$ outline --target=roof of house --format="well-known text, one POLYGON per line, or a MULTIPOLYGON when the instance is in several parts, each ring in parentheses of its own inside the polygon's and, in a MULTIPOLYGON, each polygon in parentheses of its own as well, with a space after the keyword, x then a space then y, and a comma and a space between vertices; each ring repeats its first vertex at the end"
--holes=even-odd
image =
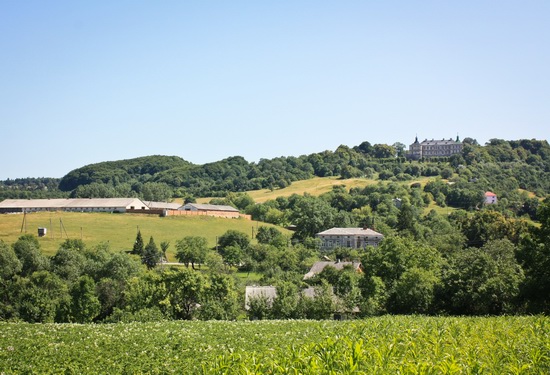
POLYGON ((369 228, 332 228, 316 234, 318 235, 324 235, 355 236, 376 236, 383 237, 383 235, 369 228))
POLYGON ((454 140, 450 138, 451 139, 433 140, 435 139, 430 140, 426 139, 422 142, 421 141, 421 145, 444 145, 463 144, 460 142, 454 141, 454 140))
POLYGON ((180 208, 182 204, 177 203, 163 202, 155 202, 151 201, 149 202, 145 202, 147 206, 151 209, 165 209, 176 210, 180 208))
POLYGON ((254 298, 266 298, 269 303, 273 302, 277 295, 276 286, 246 286, 245 295, 245 309, 249 310, 249 301, 254 298))
POLYGON ((197 209, 197 210, 212 211, 224 211, 235 212, 239 212, 239 210, 231 206, 225 205, 200 204, 196 203, 188 203, 181 208, 185 209, 187 207, 193 207, 197 209))
POLYGON ((0 203, 0 208, 19 208, 23 209, 40 208, 84 208, 109 207, 118 208, 122 207, 127 208, 133 206, 137 208, 147 207, 142 201, 136 198, 78 198, 74 199, 7 199, 1 202, 0 203))
POLYGON ((492 192, 488 191, 489 192, 485 192, 485 196, 488 197, 492 197, 496 196, 496 194, 492 192))
POLYGON ((346 266, 352 266, 356 270, 362 265, 358 262, 348 262, 320 261, 315 263, 314 263, 309 272, 303 276, 303 280, 308 279, 313 277, 317 274, 321 273, 325 267, 330 266, 338 270, 342 270, 346 266))

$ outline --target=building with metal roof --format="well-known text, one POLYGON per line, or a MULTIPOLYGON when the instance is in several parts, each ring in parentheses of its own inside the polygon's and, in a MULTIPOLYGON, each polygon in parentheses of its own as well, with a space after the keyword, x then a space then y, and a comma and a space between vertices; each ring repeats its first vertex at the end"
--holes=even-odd
POLYGON ((368 228, 332 228, 316 234, 316 237, 321 240, 321 249, 328 250, 339 247, 343 247, 361 249, 365 248, 367 246, 378 246, 384 235, 368 228))
POLYGON ((27 213, 45 211, 61 211, 84 212, 125 212, 129 210, 149 210, 146 204, 139 199, 135 198, 78 198, 74 199, 6 199, 0 203, 0 213, 27 213))
POLYGON ((239 210, 231 206, 225 205, 202 204, 194 203, 188 203, 178 209, 181 211, 190 211, 195 212, 202 213, 209 216, 219 217, 234 218, 239 218, 240 216, 239 210))

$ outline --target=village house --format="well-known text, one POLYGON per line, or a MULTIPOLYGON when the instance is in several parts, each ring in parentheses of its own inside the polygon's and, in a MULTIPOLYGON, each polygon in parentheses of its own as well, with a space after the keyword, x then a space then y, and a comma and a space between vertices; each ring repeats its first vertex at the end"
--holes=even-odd
POLYGON ((486 204, 496 204, 497 202, 497 196, 495 193, 488 191, 484 194, 485 199, 484 202, 486 204))
POLYGON ((371 229, 364 227, 366 228, 333 228, 316 234, 316 237, 321 240, 321 250, 328 250, 339 247, 343 247, 359 249, 363 249, 367 246, 377 246, 383 238, 383 234, 377 232, 371 229))

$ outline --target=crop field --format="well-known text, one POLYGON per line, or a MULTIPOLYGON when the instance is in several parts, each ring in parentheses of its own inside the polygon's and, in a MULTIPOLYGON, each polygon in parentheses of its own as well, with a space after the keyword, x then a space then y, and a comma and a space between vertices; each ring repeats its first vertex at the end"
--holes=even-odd
MULTIPOLYGON (((108 242, 113 251, 131 250, 135 240, 138 228, 141 232, 146 245, 152 235, 158 247, 162 241, 169 241, 171 245, 168 251, 169 260, 173 260, 176 241, 190 235, 206 237, 210 246, 215 246, 216 239, 230 229, 236 230, 249 234, 259 225, 271 226, 271 224, 260 223, 242 219, 229 219, 204 216, 190 217, 185 216, 161 217, 155 215, 92 213, 56 212, 39 212, 26 215, 25 220, 23 214, 0 215, 0 239, 7 243, 14 243, 25 231, 36 236, 38 227, 47 227, 47 236, 39 238, 40 245, 45 254, 52 255, 57 251, 62 242, 68 238, 73 239, 82 239, 87 246, 91 247, 103 242, 108 242)), ((281 231, 287 234, 286 230, 280 227, 281 231)))
POLYGON ((472 318, 452 317, 385 316, 355 321, 307 321, 169 322, 93 325, 0 323, 0 374, 35 373, 129 373, 228 374, 511 374, 550 374, 550 317, 478 317, 472 318))

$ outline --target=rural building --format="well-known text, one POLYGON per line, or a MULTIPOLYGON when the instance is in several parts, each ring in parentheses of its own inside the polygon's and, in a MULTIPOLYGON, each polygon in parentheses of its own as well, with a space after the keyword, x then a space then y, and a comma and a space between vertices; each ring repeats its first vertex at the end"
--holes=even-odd
POLYGON ((304 275, 303 279, 306 280, 311 278, 320 273, 327 267, 332 267, 338 270, 342 270, 345 266, 351 266, 357 273, 362 273, 361 263, 357 262, 325 261, 320 261, 315 263, 314 263, 309 272, 304 275))
POLYGON ((361 249, 365 248, 367 246, 377 246, 384 236, 380 233, 368 228, 333 228, 316 234, 316 237, 321 240, 321 249, 326 250, 338 247, 343 247, 361 249))
POLYGON ((489 191, 484 194, 485 199, 484 203, 487 204, 496 204, 497 202, 497 195, 494 193, 489 191))
POLYGON ((181 206, 182 205, 178 203, 162 202, 147 201, 145 203, 149 209, 154 210, 178 210, 181 206))
POLYGON ((136 198, 77 198, 75 199, 8 199, 0 202, 0 213, 27 213, 45 211, 59 211, 82 212, 118 212, 123 213, 131 210, 138 211, 150 210, 145 203, 136 198))
POLYGON ((188 203, 178 209, 181 211, 187 211, 201 213, 208 216, 220 217, 231 218, 238 218, 241 216, 238 209, 231 206, 223 205, 202 204, 194 203, 188 203))
POLYGON ((423 142, 419 142, 417 137, 415 138, 415 142, 409 146, 409 151, 407 154, 407 158, 417 160, 423 158, 442 157, 446 157, 458 154, 462 151, 463 145, 458 136, 457 136, 456 140, 449 139, 435 140, 434 139, 430 140, 425 139, 423 142))
POLYGON ((245 295, 245 309, 248 310, 250 309, 250 300, 257 298, 264 298, 267 300, 268 306, 271 306, 273 302, 277 295, 276 286, 246 286, 245 295))
MULTIPOLYGON (((277 296, 277 290, 275 286, 247 286, 245 293, 245 310, 250 310, 250 301, 256 298, 265 298, 268 306, 271 309, 273 302, 277 296)), ((334 319, 341 319, 345 312, 342 306, 343 304, 341 299, 335 294, 333 289, 331 289, 332 299, 336 308, 334 312, 334 319)), ((309 285, 309 287, 301 290, 300 293, 302 297, 313 299, 317 297, 315 287, 309 285)), ((360 308, 354 307, 350 313, 358 313, 360 308)))

